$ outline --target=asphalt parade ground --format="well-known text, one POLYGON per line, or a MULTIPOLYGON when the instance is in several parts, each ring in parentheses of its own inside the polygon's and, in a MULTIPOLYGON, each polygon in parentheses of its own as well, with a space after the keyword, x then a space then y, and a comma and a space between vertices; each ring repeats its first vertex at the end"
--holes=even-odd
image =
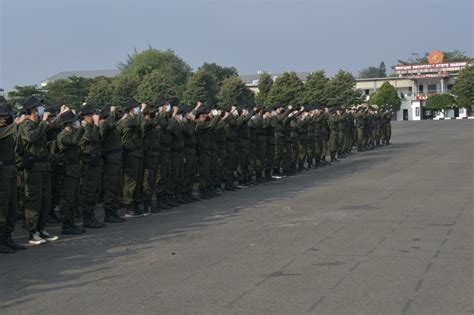
MULTIPOLYGON (((227 192, 220 197, 187 205, 144 218, 132 219, 123 224, 108 224, 105 229, 91 230, 78 237, 61 237, 59 241, 0 257, 0 314, 282 314, 474 314, 473 259, 473 148, 474 122, 465 120, 443 121, 393 122, 393 145, 354 155, 334 165, 235 192, 227 192)), ((15 235, 16 242, 27 243, 26 233, 18 223, 15 235)), ((60 226, 52 226, 49 231, 59 234, 60 226)))

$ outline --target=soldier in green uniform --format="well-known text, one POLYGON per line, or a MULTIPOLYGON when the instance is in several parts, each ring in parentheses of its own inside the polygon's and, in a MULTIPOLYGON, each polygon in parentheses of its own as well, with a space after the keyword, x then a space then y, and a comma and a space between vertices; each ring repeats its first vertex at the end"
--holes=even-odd
POLYGON ((337 123, 338 124, 337 131, 338 135, 337 144, 337 157, 338 159, 342 158, 346 158, 346 156, 344 152, 344 146, 345 142, 346 130, 347 125, 345 109, 341 107, 339 107, 337 111, 339 118, 338 116, 337 123))
POLYGON ((276 113, 275 118, 275 159, 273 175, 280 176, 285 173, 288 173, 289 169, 288 160, 289 150, 286 139, 288 130, 288 116, 290 112, 290 109, 285 107, 282 103, 278 103, 280 104, 275 105, 275 109, 276 113))
POLYGON ((269 123, 268 114, 269 113, 262 109, 255 108, 255 114, 251 120, 255 134, 255 148, 254 167, 256 179, 257 183, 261 183, 265 181, 265 172, 267 151, 267 134, 267 127, 269 123))
POLYGON ((383 113, 383 120, 382 131, 383 143, 386 145, 391 145, 390 141, 391 137, 391 121, 392 117, 394 114, 394 112, 390 110, 387 110, 387 111, 383 113))
POLYGON ((15 140, 17 133, 17 125, 22 123, 25 119, 24 115, 15 122, 13 118, 13 112, 10 105, 2 98, 0 100, 0 190, 0 253, 7 254, 13 253, 17 250, 25 250, 24 246, 16 244, 13 240, 11 235, 14 230, 17 217, 17 170, 15 164, 15 140))
POLYGON ((330 117, 329 108, 327 107, 323 107, 323 111, 321 115, 323 116, 322 123, 322 130, 321 134, 322 138, 321 162, 324 165, 330 164, 329 163, 326 159, 327 154, 328 150, 328 145, 330 133, 329 122, 329 115, 330 117))
POLYGON ((214 116, 212 117, 209 115, 210 109, 205 107, 201 107, 196 110, 196 148, 198 160, 199 188, 202 199, 208 199, 214 197, 212 186, 210 179, 210 154, 212 137, 211 136, 212 130, 217 124, 221 116, 214 116))
POLYGON ((120 223, 127 220, 120 217, 117 211, 122 206, 120 201, 122 182, 123 178, 122 173, 122 157, 123 151, 120 132, 116 128, 117 116, 117 111, 115 106, 105 105, 99 112, 99 123, 100 137, 102 149, 103 167, 102 182, 103 205, 105 214, 104 218, 104 222, 109 223, 120 223))
POLYGON ((365 110, 363 107, 359 107, 356 111, 354 116, 355 118, 356 137, 357 139, 357 148, 358 152, 364 151, 364 145, 365 125, 365 117, 364 119, 365 114, 365 110))
POLYGON ((264 159, 265 167, 265 180, 269 181, 273 179, 272 174, 274 168, 275 154, 275 146, 276 142, 275 135, 276 115, 276 111, 271 107, 269 107, 264 110, 264 114, 263 119, 264 120, 263 127, 265 131, 266 140, 265 161, 264 159))
POLYGON ((143 191, 144 213, 156 213, 160 210, 172 208, 165 204, 162 200, 157 197, 156 205, 153 204, 153 197, 156 192, 156 187, 159 180, 160 173, 159 168, 159 152, 160 130, 159 121, 160 123, 160 116, 156 114, 151 105, 152 104, 145 104, 142 109, 143 119, 142 123, 143 135, 143 150, 144 154, 143 165, 143 191))
POLYGON ((101 184, 100 180, 100 176, 102 168, 102 159, 99 123, 99 117, 96 113, 95 107, 91 104, 85 104, 79 109, 83 119, 82 124, 85 130, 84 134, 79 142, 79 146, 81 150, 81 162, 82 166, 81 175, 81 189, 79 205, 83 218, 83 223, 85 228, 100 228, 105 227, 105 224, 99 222, 95 216, 95 209, 97 198, 97 186, 101 184))
MULTIPOLYGON (((261 127, 261 120, 259 120, 259 109, 256 107, 248 109, 250 117, 249 121, 247 122, 249 129, 250 138, 249 145, 249 161, 248 165, 249 173, 249 179, 250 185, 261 183, 261 179, 255 182, 253 178, 254 173, 257 177, 257 167, 258 169, 257 162, 257 132, 261 127)), ((258 176, 261 177, 261 175, 258 176)))
POLYGON ((237 170, 239 186, 243 187, 248 186, 250 185, 249 175, 250 176, 249 164, 250 144, 250 129, 248 123, 251 117, 248 110, 242 105, 239 110, 240 115, 238 119, 239 131, 239 137, 237 143, 237 170))
POLYGON ((60 113, 61 105, 57 104, 51 106, 45 109, 50 113, 50 120, 51 122, 50 127, 47 132, 47 137, 48 141, 47 145, 49 150, 51 153, 51 170, 51 207, 48 214, 47 223, 59 223, 60 221, 59 217, 56 214, 54 209, 59 206, 60 198, 61 182, 63 166, 60 160, 55 159, 56 154, 55 150, 56 146, 56 140, 58 135, 61 131, 61 126, 59 122, 58 115, 60 113))
POLYGON ((218 193, 222 192, 221 187, 220 189, 222 183, 225 183, 226 170, 225 165, 227 154, 227 149, 226 151, 227 143, 227 131, 228 133, 227 124, 227 120, 229 116, 228 112, 217 110, 215 113, 221 116, 221 118, 213 130, 213 138, 215 142, 217 158, 216 163, 216 170, 217 174, 216 183, 216 189, 218 193))
POLYGON ((186 127, 183 121, 182 112, 179 106, 173 106, 172 116, 170 122, 170 128, 172 135, 171 167, 170 190, 171 197, 179 204, 185 204, 189 202, 182 198, 184 191, 183 181, 184 179, 184 143, 183 134, 186 127))
POLYGON ((195 134, 196 124, 195 118, 193 112, 193 108, 190 106, 186 106, 182 108, 183 116, 184 127, 183 131, 184 147, 184 179, 183 183, 184 191, 182 198, 189 202, 193 202, 199 200, 193 194, 193 187, 196 182, 197 167, 196 150, 196 138, 195 134))
POLYGON ((124 175, 123 186, 123 201, 126 209, 125 218, 139 218, 145 215, 141 207, 142 197, 143 171, 143 133, 142 124, 143 116, 141 112, 140 106, 136 100, 131 98, 124 104, 123 108, 124 114, 117 124, 117 128, 120 132, 124 153, 123 171, 124 175))
POLYGON ((26 227, 30 234, 29 243, 33 245, 43 244, 47 241, 55 241, 59 237, 51 235, 45 231, 46 221, 51 202, 51 185, 49 157, 49 152, 47 146, 47 136, 46 134, 50 124, 49 119, 49 113, 44 111, 44 107, 39 99, 31 97, 23 104, 23 109, 28 118, 24 123, 20 125, 18 151, 23 161, 23 165, 25 181, 25 219, 26 227))
POLYGON ((307 149, 307 160, 308 168, 317 167, 320 165, 316 165, 316 140, 315 123, 315 119, 314 117, 316 109, 314 105, 312 105, 307 108, 308 114, 307 131, 308 136, 307 149))
POLYGON ((60 121, 63 129, 59 134, 56 141, 58 150, 58 156, 64 163, 64 171, 61 176, 60 203, 60 215, 62 223, 62 227, 61 234, 74 235, 85 233, 85 229, 78 227, 74 221, 73 216, 73 212, 79 205, 80 183, 81 171, 79 142, 84 134, 85 129, 81 127, 77 116, 71 111, 67 109, 60 117, 60 121))
POLYGON ((340 125, 339 123, 341 119, 341 113, 339 108, 332 108, 331 113, 328 118, 329 126, 330 130, 329 143, 329 147, 331 159, 330 161, 332 162, 336 162, 340 161, 336 158, 337 150, 338 150, 339 130, 340 125))
POLYGON ((229 113, 227 120, 225 128, 227 137, 226 142, 226 148, 225 171, 225 189, 230 191, 234 191, 239 188, 233 184, 236 179, 235 175, 236 165, 236 149, 237 141, 239 137, 238 112, 236 106, 229 105, 223 110, 229 113))
POLYGON ((307 163, 309 169, 311 164, 309 161, 310 154, 309 147, 309 129, 310 119, 309 112, 302 106, 302 111, 300 116, 298 117, 297 121, 299 125, 299 150, 298 154, 299 154, 297 162, 299 172, 306 169, 305 163, 307 163))
POLYGON ((315 163, 316 167, 323 166, 325 166, 325 163, 322 163, 321 158, 323 150, 323 141, 327 141, 323 138, 323 130, 324 124, 323 120, 325 119, 325 114, 324 114, 321 106, 317 106, 314 112, 313 120, 315 140, 314 139, 315 147, 315 154, 314 152, 315 163))
POLYGON ((346 111, 346 120, 345 139, 343 153, 346 155, 352 155, 352 147, 354 143, 354 118, 353 111, 354 110, 350 109, 346 111))
POLYGON ((157 186, 157 197, 160 202, 172 207, 177 207, 181 205, 172 198, 170 187, 171 187, 171 163, 172 141, 172 132, 170 128, 170 123, 172 107, 170 103, 165 98, 159 98, 156 105, 160 108, 157 114, 159 121, 160 132, 159 149, 159 172, 160 174, 157 186))

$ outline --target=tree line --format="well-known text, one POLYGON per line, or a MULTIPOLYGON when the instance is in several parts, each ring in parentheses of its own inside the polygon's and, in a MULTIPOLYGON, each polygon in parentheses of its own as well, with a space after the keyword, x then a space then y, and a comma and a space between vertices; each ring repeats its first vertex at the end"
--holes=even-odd
MULTIPOLYGON (((363 103, 361 92, 355 89, 356 78, 349 72, 341 70, 331 77, 326 76, 323 70, 310 73, 303 82, 294 71, 285 72, 274 80, 269 73, 260 74, 258 86, 259 93, 255 95, 240 78, 235 67, 220 66, 214 63, 205 63, 193 72, 189 65, 171 50, 160 50, 150 47, 142 52, 135 51, 127 57, 126 61, 119 63, 120 74, 114 77, 99 77, 91 79, 74 76, 49 82, 42 88, 31 86, 16 86, 14 91, 8 93, 9 99, 19 107, 25 98, 34 95, 43 98, 46 104, 64 103, 73 108, 77 108, 84 102, 92 103, 98 107, 110 104, 122 104, 132 96, 141 102, 154 102, 159 97, 167 98, 174 104, 183 103, 195 105, 197 101, 223 106, 241 104, 264 107, 278 103, 291 104, 319 104, 331 106, 349 106, 363 103)), ((459 106, 468 107, 474 100, 472 73, 472 66, 462 71, 453 89, 453 93, 457 95, 459 106)), ((371 95, 370 104, 397 111, 400 107, 401 101, 394 87, 387 82, 378 91, 371 95)), ((385 63, 381 62, 380 66, 367 68, 364 76, 386 77, 385 63)))

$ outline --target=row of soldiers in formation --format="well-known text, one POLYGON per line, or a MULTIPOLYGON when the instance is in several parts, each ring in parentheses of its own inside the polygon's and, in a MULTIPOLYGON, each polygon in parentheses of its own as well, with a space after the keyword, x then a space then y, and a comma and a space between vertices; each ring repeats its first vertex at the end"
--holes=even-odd
POLYGON ((62 234, 83 234, 86 228, 101 228, 106 225, 96 218, 95 209, 100 196, 105 214, 104 223, 120 223, 129 218, 140 217, 173 207, 222 194, 223 190, 233 191, 243 187, 293 175, 306 169, 324 166, 352 154, 353 146, 359 151, 369 150, 381 145, 390 144, 392 111, 381 112, 372 107, 362 106, 349 108, 317 106, 295 106, 280 104, 266 108, 241 106, 216 107, 198 102, 196 106, 181 105, 173 107, 166 99, 160 98, 153 104, 140 104, 132 98, 120 107, 108 106, 98 109, 92 104, 83 104, 78 113, 62 104, 46 109, 41 100, 33 96, 24 102, 22 114, 15 117, 10 105, 4 100, 0 100, 0 197, 0 252, 12 252, 25 248, 13 242, 12 236, 18 211, 23 214, 24 226, 30 233, 29 243, 36 245, 59 239, 44 230, 49 216, 54 216, 54 206, 59 205, 62 234), (77 225, 73 219, 83 217, 83 226, 77 225), (126 210, 124 218, 117 213, 123 206, 126 210))

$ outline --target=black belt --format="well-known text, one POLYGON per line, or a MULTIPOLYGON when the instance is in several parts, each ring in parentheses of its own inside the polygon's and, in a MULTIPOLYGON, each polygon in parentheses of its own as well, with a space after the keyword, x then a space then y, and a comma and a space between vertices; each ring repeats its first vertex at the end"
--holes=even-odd
POLYGON ((135 146, 137 147, 125 148, 126 153, 127 152, 132 152, 137 151, 143 148, 140 146, 135 146))
POLYGON ((15 165, 16 163, 14 159, 8 159, 10 160, 6 160, 0 161, 0 167, 6 166, 15 165))
POLYGON ((119 149, 114 149, 102 152, 105 154, 103 155, 107 155, 117 153, 122 153, 123 151, 123 149, 121 148, 117 148, 119 149))
POLYGON ((34 157, 34 161, 37 162, 47 162, 50 160, 46 157, 34 157))

